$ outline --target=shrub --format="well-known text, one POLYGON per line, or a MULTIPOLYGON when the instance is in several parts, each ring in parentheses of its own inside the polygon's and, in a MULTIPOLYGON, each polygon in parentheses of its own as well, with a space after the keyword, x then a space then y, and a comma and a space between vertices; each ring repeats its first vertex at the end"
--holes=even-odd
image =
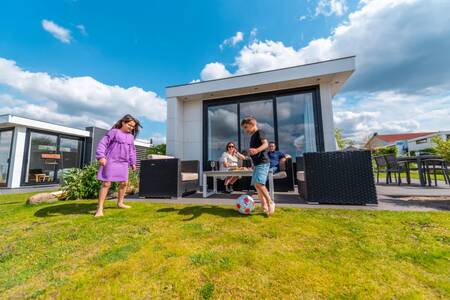
POLYGON ((432 141, 435 145, 434 149, 437 154, 441 156, 445 160, 450 162, 450 140, 445 141, 439 136, 435 136, 432 141))
MULTIPOLYGON (((102 183, 96 178, 98 170, 98 163, 96 162, 92 164, 84 166, 81 170, 76 168, 67 171, 64 175, 62 187, 64 193, 67 200, 84 199, 92 199, 98 197, 98 193, 102 183)), ((116 191, 118 186, 118 185, 114 183, 111 188, 112 191, 116 191)))
POLYGON ((388 154, 393 154, 397 155, 397 147, 395 146, 387 146, 389 147, 377 148, 372 150, 372 155, 375 156, 380 156, 388 154))

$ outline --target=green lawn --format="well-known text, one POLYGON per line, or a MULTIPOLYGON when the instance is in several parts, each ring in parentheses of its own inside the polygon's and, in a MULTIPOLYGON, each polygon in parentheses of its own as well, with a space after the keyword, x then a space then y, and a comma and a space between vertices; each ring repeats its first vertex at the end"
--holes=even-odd
POLYGON ((95 201, 74 201, 31 207, 24 206, 26 195, 2 195, 0 199, 0 298, 102 299, 106 298, 135 299, 209 299, 267 298, 278 299, 326 299, 448 299, 450 295, 450 212, 390 212, 318 209, 279 209, 274 217, 268 218, 257 212, 251 216, 241 216, 232 207, 134 203, 131 210, 115 210, 113 202, 108 202, 104 218, 96 219, 90 214, 96 207, 95 201))

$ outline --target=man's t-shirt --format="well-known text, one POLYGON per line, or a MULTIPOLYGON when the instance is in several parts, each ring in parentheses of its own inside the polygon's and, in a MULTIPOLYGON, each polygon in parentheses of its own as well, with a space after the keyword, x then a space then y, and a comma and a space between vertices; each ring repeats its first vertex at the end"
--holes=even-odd
MULTIPOLYGON (((262 144, 262 140, 267 140, 267 138, 263 130, 258 130, 251 136, 250 141, 250 148, 259 148, 262 144)), ((263 150, 257 154, 251 156, 254 166, 270 162, 267 156, 267 150, 263 150)))
POLYGON ((268 154, 267 154, 270 161, 270 167, 273 168, 279 169, 279 163, 280 159, 285 157, 285 154, 280 151, 274 150, 276 151, 268 151, 268 154))

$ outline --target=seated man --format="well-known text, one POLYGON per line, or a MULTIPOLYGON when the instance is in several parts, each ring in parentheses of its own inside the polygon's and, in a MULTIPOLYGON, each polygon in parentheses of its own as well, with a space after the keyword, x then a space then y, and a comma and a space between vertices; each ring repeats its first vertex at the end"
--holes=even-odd
POLYGON ((275 142, 270 142, 269 144, 269 148, 268 155, 270 162, 270 169, 272 169, 273 173, 281 172, 280 171, 280 164, 284 163, 286 159, 286 155, 280 151, 276 150, 276 146, 275 142))

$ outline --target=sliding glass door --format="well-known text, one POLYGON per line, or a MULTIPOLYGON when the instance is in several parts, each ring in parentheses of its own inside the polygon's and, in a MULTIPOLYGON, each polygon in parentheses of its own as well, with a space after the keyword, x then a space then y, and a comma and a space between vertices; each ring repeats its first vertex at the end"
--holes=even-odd
POLYGON ((47 184, 60 182, 64 175, 64 173, 73 168, 81 168, 83 147, 83 142, 81 139, 74 137, 61 136, 57 134, 43 132, 29 131, 28 138, 28 146, 24 168, 23 184, 47 184))
POLYGON ((12 143, 13 132, 12 128, 7 130, 0 130, 0 187, 5 187, 7 184, 9 170, 10 162, 11 149, 12 143))
POLYGON ((294 157, 301 156, 307 152, 323 151, 323 135, 318 87, 306 89, 285 91, 207 101, 204 102, 204 115, 205 121, 203 158, 205 162, 209 160, 217 160, 222 153, 227 142, 232 141, 238 144, 241 152, 249 148, 249 138, 240 128, 240 120, 246 116, 254 116, 258 121, 258 126, 266 132, 269 140, 277 143, 279 150, 294 157))

